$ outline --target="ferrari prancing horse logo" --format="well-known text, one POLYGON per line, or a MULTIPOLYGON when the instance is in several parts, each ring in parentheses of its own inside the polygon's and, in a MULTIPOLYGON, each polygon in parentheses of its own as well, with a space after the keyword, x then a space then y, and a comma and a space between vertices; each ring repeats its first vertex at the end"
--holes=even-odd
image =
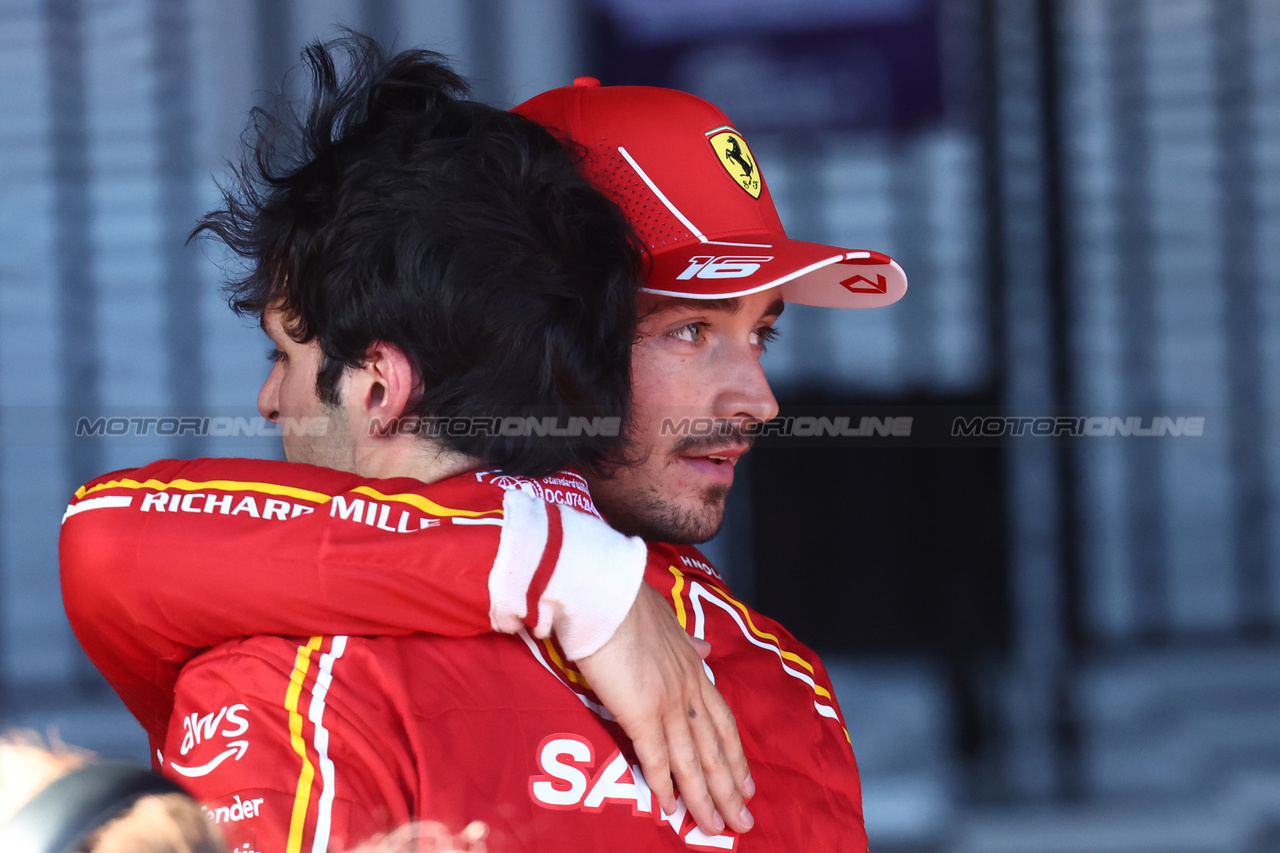
POLYGON ((744 139, 736 131, 724 130, 711 136, 709 141, 721 164, 729 175, 747 192, 754 198, 759 198, 762 188, 762 184, 757 165, 744 139))

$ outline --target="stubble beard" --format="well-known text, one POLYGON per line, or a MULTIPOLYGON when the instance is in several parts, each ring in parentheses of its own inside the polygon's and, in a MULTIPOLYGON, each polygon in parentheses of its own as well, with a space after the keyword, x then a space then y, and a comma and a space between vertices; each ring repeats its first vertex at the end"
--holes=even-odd
MULTIPOLYGON (((732 484, 709 485, 698 489, 694 501, 664 498, 662 483, 664 470, 660 469, 648 479, 644 475, 644 461, 630 472, 638 475, 639 481, 627 488, 628 470, 623 468, 612 477, 591 480, 590 486, 596 503, 611 526, 630 535, 638 535, 648 541, 678 544, 701 544, 713 538, 724 524, 726 498, 732 484)), ((739 424, 725 423, 711 436, 683 436, 668 452, 668 460, 672 464, 684 454, 709 453, 722 448, 745 444, 749 448, 754 442, 754 435, 745 433, 739 424)))
POLYGON ((630 535, 637 535, 647 541, 677 544, 701 544, 713 538, 723 525, 725 512, 725 501, 730 485, 713 485, 701 490, 696 504, 692 507, 664 499, 658 487, 649 486, 616 502, 602 496, 597 496, 597 504, 612 526, 630 535))
POLYGON ((283 443, 286 460, 291 463, 307 464, 349 472, 354 471, 351 449, 355 441, 341 404, 324 403, 323 414, 327 419, 325 433, 321 436, 291 436, 283 443))

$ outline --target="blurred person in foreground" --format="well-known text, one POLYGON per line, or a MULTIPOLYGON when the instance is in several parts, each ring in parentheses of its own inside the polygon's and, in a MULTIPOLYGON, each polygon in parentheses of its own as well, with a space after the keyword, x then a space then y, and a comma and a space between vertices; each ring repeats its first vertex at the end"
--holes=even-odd
MULTIPOLYGON (((656 543, 705 541, 719 528, 734 463, 749 446, 752 428, 777 413, 758 361, 785 299, 846 307, 876 307, 901 297, 906 279, 888 257, 787 240, 747 145, 718 110, 702 100, 667 90, 598 87, 585 79, 580 85, 545 94, 518 109, 584 146, 586 174, 625 208, 651 252, 652 267, 641 296, 641 322, 630 357, 635 409, 627 424, 629 465, 584 465, 590 492, 576 475, 542 479, 502 476, 502 484, 599 511, 621 529, 650 539, 647 580, 665 594, 688 633, 713 640, 708 665, 737 715, 758 785, 755 830, 742 836, 694 826, 680 800, 672 813, 655 783, 635 765, 636 754, 598 701, 604 683, 567 662, 563 641, 494 638, 504 652, 476 670, 435 670, 434 688, 466 684, 471 694, 464 712, 438 705, 400 715, 387 731, 391 743, 405 736, 434 751, 433 770, 451 769, 433 791, 436 814, 456 827, 475 817, 529 815, 517 844, 524 849, 866 849, 857 772, 830 683, 816 656, 774 623, 734 599, 706 558, 689 545, 656 543), (510 656, 523 641, 526 655, 556 678, 556 693, 527 694, 509 677, 510 656), (554 731, 521 725, 528 710, 560 700, 554 731), (715 429, 697 436, 661 427, 670 414, 709 421, 715 429), (484 750, 448 734, 469 723, 489 735, 484 750), (505 768, 495 789, 482 770, 497 759, 505 768), (506 691, 487 685, 486 668, 509 679, 506 691), (555 834, 565 815, 576 816, 571 834, 555 834), (416 714, 431 725, 402 723, 416 714)), ((421 541, 394 535, 400 527, 383 509, 386 492, 360 492, 370 503, 310 498, 323 512, 288 511, 253 535, 227 535, 178 563, 162 556, 201 528, 221 529, 207 508, 234 484, 131 477, 90 483, 68 512, 95 496, 152 500, 144 532, 138 513, 75 513, 100 519, 75 535, 83 542, 107 526, 128 551, 70 579, 67 607, 86 647, 116 684, 163 694, 168 669, 185 663, 200 647, 255 631, 293 633, 298 622, 342 635, 300 645, 287 707, 302 708, 298 693, 310 690, 310 714, 294 713, 300 843, 310 844, 309 823, 331 826, 344 779, 315 774, 331 760, 328 719, 342 668, 352 666, 346 634, 422 631, 422 613, 439 613, 443 602, 423 595, 423 570, 457 572, 461 553, 435 566, 421 541), (320 560, 295 561, 290 543, 311 535, 316 525, 335 533, 320 560), (353 553, 379 564, 363 585, 340 570, 353 553), (132 619, 146 631, 108 631, 113 618, 132 619), (262 579, 284 567, 290 586, 262 579), (373 598, 381 604, 373 614, 354 603, 373 598)), ((208 655, 183 672, 164 763, 168 772, 215 775, 220 765, 249 759, 250 709, 232 687, 199 678, 208 655)), ((533 553, 561 535, 555 509, 540 520, 533 553)), ((519 518, 507 507, 492 577, 502 575, 503 549, 519 518)), ((267 381, 259 406, 272 418, 288 417, 267 381)), ((540 565, 528 587, 527 614, 542 611, 540 565)), ((430 534, 432 550, 463 532, 442 525, 430 534)), ((433 641, 429 647, 483 643, 478 639, 433 641)), ((490 620, 498 631, 510 624, 500 614, 490 620)), ((601 554, 580 557, 599 568, 601 554)))
POLYGON ((203 807, 168 782, 143 770, 110 762, 98 763, 92 754, 58 745, 46 746, 36 736, 16 731, 0 736, 0 849, 7 853, 203 853, 226 853, 213 823, 204 816, 203 807))
MULTIPOLYGON (((0 849, 8 853, 182 853, 227 853, 207 809, 155 775, 111 762, 99 765, 94 754, 55 743, 46 746, 36 735, 24 732, 10 732, 0 735, 0 849)), ((487 827, 477 820, 455 834, 438 821, 408 824, 354 847, 346 853, 486 853, 487 827)))

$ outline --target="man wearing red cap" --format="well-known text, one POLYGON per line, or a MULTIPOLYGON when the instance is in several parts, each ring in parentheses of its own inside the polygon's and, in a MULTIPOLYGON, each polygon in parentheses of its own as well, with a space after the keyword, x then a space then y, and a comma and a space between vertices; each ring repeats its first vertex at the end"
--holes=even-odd
MULTIPOLYGON (((753 426, 774 417, 778 409, 758 362, 785 300, 834 307, 877 307, 901 298, 907 284, 900 268, 886 256, 788 240, 748 144, 717 108, 693 96, 660 88, 606 87, 584 78, 517 107, 519 112, 586 148, 585 174, 626 212, 653 260, 639 303, 640 329, 632 353, 633 408, 627 464, 543 479, 474 477, 601 515, 616 528, 650 542, 645 581, 664 595, 689 634, 712 643, 706 669, 736 715, 757 793, 749 814, 730 820, 743 834, 696 827, 682 803, 663 809, 612 717, 557 643, 529 635, 553 620, 541 598, 563 566, 591 564, 594 541, 561 533, 570 516, 508 501, 462 503, 460 487, 444 482, 419 490, 415 521, 434 531, 430 544, 402 534, 381 508, 403 497, 365 488, 355 525, 354 491, 343 501, 305 489, 310 474, 278 470, 271 486, 300 508, 250 536, 218 538, 180 562, 146 565, 143 582, 112 589, 119 609, 134 616, 143 646, 121 652, 116 661, 123 668, 182 664, 201 648, 250 634, 326 632, 302 643, 282 678, 285 712, 261 713, 239 683, 227 680, 229 657, 245 667, 243 643, 221 645, 182 671, 162 762, 165 772, 191 785, 250 851, 324 849, 330 839, 353 840, 408 819, 440 819, 456 828, 476 818, 490 826, 494 849, 619 849, 866 850, 857 768, 822 662, 779 625, 739 602, 693 545, 719 529, 735 462, 749 448, 753 426), (290 583, 287 613, 264 589, 287 582, 263 574, 318 529, 326 540, 323 584, 290 583), (413 600, 441 589, 422 582, 424 571, 460 577, 470 559, 489 577, 489 599, 413 600), (559 535, 553 573, 532 565, 522 583, 503 588, 518 549, 546 555, 559 535), (332 569, 356 557, 380 564, 376 587, 332 569), (519 637, 467 637, 483 622, 519 637), (711 433, 679 434, 683 419, 716 425, 711 433), (410 620, 405 613, 445 610, 453 619, 410 620), (512 588, 529 599, 503 609, 512 588), (423 630, 458 634, 457 639, 409 634, 423 630), (530 542, 518 542, 518 526, 536 530, 530 542), (473 537, 502 531, 496 546, 473 537), (473 535, 465 550, 445 543, 473 535)), ((138 552, 185 527, 183 492, 219 493, 217 460, 207 460, 196 483, 181 470, 166 471, 144 531, 127 531, 138 552)), ((84 489, 72 507, 135 487, 103 480, 84 489)), ((289 415, 268 382, 259 406, 273 421, 289 415)), ((84 594, 77 632, 95 632, 90 603, 105 595, 84 594)))
POLYGON ((542 93, 514 109, 586 149, 585 174, 621 207, 644 241, 653 263, 639 302, 642 336, 633 350, 634 438, 649 451, 645 459, 610 476, 590 478, 593 496, 611 525, 654 541, 704 543, 720 528, 734 462, 751 444, 735 427, 770 420, 778 411, 758 360, 784 302, 839 308, 875 308, 897 301, 906 292, 906 276, 894 260, 878 252, 849 250, 790 239, 785 234, 763 176, 744 138, 717 107, 685 92, 647 87, 601 87, 594 78, 577 78, 575 85, 542 93), (663 421, 702 417, 722 426, 712 438, 663 434, 663 421), (668 344, 673 331, 687 337, 688 351, 668 344))

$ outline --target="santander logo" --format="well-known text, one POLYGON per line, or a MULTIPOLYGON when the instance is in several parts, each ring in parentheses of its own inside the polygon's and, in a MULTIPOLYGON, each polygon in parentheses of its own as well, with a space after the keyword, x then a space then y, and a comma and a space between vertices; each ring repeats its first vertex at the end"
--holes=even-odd
POLYGON ((558 733, 547 736, 537 748, 536 761, 540 773, 529 778, 528 788, 531 799, 541 807, 554 810, 577 810, 598 814, 608 807, 628 807, 632 816, 668 826, 689 848, 699 850, 735 850, 738 838, 732 832, 709 837, 694 823, 682 798, 677 798, 677 808, 673 814, 666 816, 653 800, 652 793, 638 765, 629 765, 625 757, 615 748, 609 758, 596 767, 595 753, 590 740, 574 733, 558 733))

